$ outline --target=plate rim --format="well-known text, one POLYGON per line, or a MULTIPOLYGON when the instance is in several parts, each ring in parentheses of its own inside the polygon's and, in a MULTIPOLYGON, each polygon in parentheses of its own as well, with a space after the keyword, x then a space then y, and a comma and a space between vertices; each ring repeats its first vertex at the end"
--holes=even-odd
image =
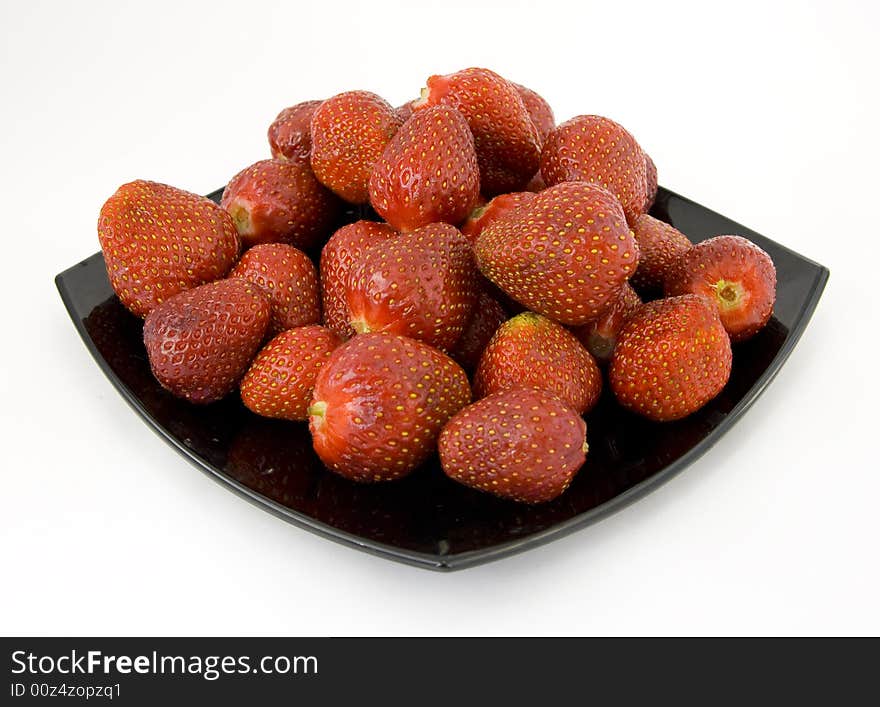
MULTIPOLYGON (((763 393, 778 373, 801 338, 814 313, 830 276, 830 270, 825 266, 765 236, 761 236, 815 268, 816 272, 807 297, 783 344, 747 393, 716 426, 698 444, 654 474, 593 508, 530 535, 496 544, 486 548, 443 555, 407 549, 362 537, 323 522, 281 504, 248 487, 204 461, 172 434, 160 426, 143 406, 137 397, 115 373, 98 350, 77 314, 67 280, 68 274, 96 257, 103 258, 100 251, 67 268, 55 276, 54 281, 66 310, 87 349, 106 377, 126 402, 158 436, 175 449, 191 464, 217 482, 229 488, 242 498, 299 528, 312 532, 321 537, 377 556, 420 568, 441 571, 455 571, 498 560, 543 545, 587 527, 627 507, 672 479, 705 454, 732 428, 763 393)), ((756 232, 688 198, 661 187, 665 193, 729 221, 749 234, 756 232)))

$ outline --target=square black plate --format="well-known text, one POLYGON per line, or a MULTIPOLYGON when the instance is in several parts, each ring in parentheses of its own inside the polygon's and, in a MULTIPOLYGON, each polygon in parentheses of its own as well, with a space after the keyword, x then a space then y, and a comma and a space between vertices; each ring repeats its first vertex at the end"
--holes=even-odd
POLYGON ((152 378, 141 337, 142 322, 124 309, 111 290, 100 252, 56 276, 57 287, 75 325, 90 352, 118 391, 155 431, 198 468, 262 508, 318 534, 381 556, 430 569, 450 570, 475 565, 538 546, 601 519, 655 489, 702 455, 742 416, 776 374, 799 339, 821 295, 829 275, 828 269, 702 206, 661 188, 653 212, 696 241, 728 232, 749 237, 772 256, 778 273, 778 293, 773 319, 755 338, 735 346, 732 377, 721 395, 696 414, 676 423, 656 424, 627 413, 606 396, 587 418, 590 449, 587 462, 565 495, 550 503, 529 507, 500 500, 455 484, 442 474, 436 457, 408 478, 384 485, 358 485, 325 471, 312 449, 307 425, 263 419, 249 413, 235 395, 208 407, 196 407, 172 397, 152 378))

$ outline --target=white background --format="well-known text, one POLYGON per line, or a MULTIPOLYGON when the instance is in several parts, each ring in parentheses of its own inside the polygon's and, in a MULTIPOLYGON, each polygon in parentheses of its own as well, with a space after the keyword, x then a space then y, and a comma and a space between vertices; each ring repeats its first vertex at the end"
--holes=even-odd
POLYGON ((451 2, 422 10, 413 2, 139 2, 3 2, 0 6, 0 186, 5 264, 2 273, 0 561, 0 631, 7 634, 878 634, 880 627, 877 335, 878 219, 878 12, 876 2, 647 3, 451 2), (138 419, 104 378, 74 331, 51 280, 55 274, 97 250, 95 223, 100 206, 119 184, 141 176, 204 193, 223 185, 239 168, 268 155, 265 129, 283 106, 356 88, 379 92, 395 104, 416 95, 428 75, 483 64, 544 94, 560 121, 579 113, 602 113, 627 125, 659 165, 660 182, 831 267, 831 282, 805 335, 776 380, 745 418, 706 456, 657 492, 600 524, 542 548, 496 563, 445 576, 405 567, 340 546, 288 525, 239 499, 188 465, 138 419))

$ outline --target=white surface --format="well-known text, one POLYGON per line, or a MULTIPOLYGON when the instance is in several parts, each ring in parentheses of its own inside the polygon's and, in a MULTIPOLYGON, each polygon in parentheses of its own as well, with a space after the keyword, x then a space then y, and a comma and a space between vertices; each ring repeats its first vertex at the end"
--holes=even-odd
POLYGON ((208 2, 4 3, 0 12, 0 131, 4 204, 3 345, 0 631, 11 634, 781 634, 880 633, 878 519, 876 327, 878 104, 877 5, 868 2, 713 4, 644 3, 482 3, 472 0, 422 12, 412 3, 316 3, 208 2), (420 571, 353 551, 288 525, 236 497, 189 466, 137 418, 106 380, 75 333, 51 281, 56 273, 97 250, 95 220, 102 202, 124 181, 143 176, 205 193, 221 185, 240 168, 269 154, 264 130, 283 106, 349 89, 374 89, 396 104, 417 94, 427 75, 485 64, 547 96, 560 120, 585 111, 606 114, 627 126, 654 157, 664 184, 831 267, 831 282, 805 335, 781 373, 751 411, 708 455, 662 489, 598 525, 511 559, 447 576, 420 571))

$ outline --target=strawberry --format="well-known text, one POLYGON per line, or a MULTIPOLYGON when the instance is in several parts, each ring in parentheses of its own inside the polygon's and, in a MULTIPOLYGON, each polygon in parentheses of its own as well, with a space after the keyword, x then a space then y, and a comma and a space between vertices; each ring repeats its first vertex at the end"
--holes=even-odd
POLYGON ((318 100, 311 100, 283 109, 268 129, 268 136, 272 157, 277 159, 295 161, 308 161, 310 156, 311 148, 310 123, 316 109, 321 105, 322 101, 318 100))
POLYGON ((392 480, 408 474, 432 454, 440 431, 449 418, 470 402, 470 389, 465 372, 445 354, 419 341, 392 334, 372 333, 356 336, 335 350, 318 374, 309 411, 309 423, 315 449, 324 464, 341 475, 357 481, 379 481, 392 480))
POLYGON ((617 199, 606 190, 596 185, 580 182, 566 182, 544 190, 510 216, 485 228, 479 236, 474 250, 478 266, 484 275, 514 299, 533 311, 568 325, 579 325, 597 317, 636 268, 638 261, 638 248, 617 199))
POLYGON ((467 372, 475 370, 484 349, 496 331, 508 318, 504 308, 489 292, 481 288, 478 293, 477 299, 470 319, 464 331, 450 354, 467 372))
POLYGON ((584 463, 587 450, 586 425, 583 419, 552 393, 538 389, 520 388, 507 390, 488 396, 465 408, 451 419, 443 429, 439 439, 440 461, 445 474, 459 483, 504 498, 526 503, 546 502, 561 495, 584 463))
POLYGON ((363 252, 360 262, 349 271, 346 290, 346 302, 354 329, 360 333, 376 331, 406 335, 447 351, 453 347, 460 337, 470 318, 475 299, 476 276, 469 244, 462 234, 450 224, 437 223, 386 239, 363 252))
POLYGON ((346 300, 346 285, 350 269, 361 261, 362 254, 370 247, 398 234, 395 230, 386 224, 362 220, 342 227, 331 237, 322 250, 320 258, 320 274, 323 310, 324 314, 324 325, 343 339, 351 338, 357 332, 350 326, 351 317, 346 300))
POLYGON ((413 105, 413 101, 407 101, 406 103, 402 104, 394 109, 395 113, 400 120, 401 124, 407 121, 412 115, 414 111, 413 105))
POLYGON ((641 299, 629 283, 625 283, 617 295, 607 305, 598 318, 584 325, 573 329, 574 334, 588 351, 596 358, 599 363, 607 363, 611 358, 620 331, 627 320, 639 307, 642 303, 641 299))
POLYGON ((377 213, 398 230, 410 231, 433 222, 462 223, 479 198, 480 178, 473 138, 467 123, 459 112, 447 106, 439 105, 420 111, 411 117, 395 134, 374 166, 369 182, 370 202, 377 213))
POLYGON ((211 200, 167 185, 140 180, 122 185, 102 206, 98 223, 98 235, 110 282, 123 305, 135 315, 143 318, 156 306, 177 293, 224 277, 238 258, 241 244, 232 219, 211 200))
POLYGON ((481 179, 481 191, 488 196, 522 189, 539 168, 541 147, 539 135, 515 86, 494 72, 480 68, 470 68, 444 76, 435 75, 430 77, 420 99, 412 103, 416 112, 441 103, 457 109, 466 119, 474 137, 481 179))
POLYGON ((555 394, 579 414, 589 411, 598 400, 602 385, 602 377, 595 360, 572 333, 557 323, 532 312, 524 312, 507 321, 498 328, 482 354, 473 381, 475 397, 482 398, 505 389, 525 386, 545 389, 555 394))
POLYGON ((354 91, 339 94, 323 102, 314 113, 311 123, 311 138, 312 142, 311 165, 318 180, 346 201, 356 204, 366 204, 369 200, 368 181, 374 165, 403 121, 386 101, 375 94, 364 91, 354 91))
POLYGON ((245 278, 264 289, 271 303, 271 319, 269 333, 273 335, 287 329, 321 322, 320 297, 318 279, 314 264, 303 252, 288 244, 272 243, 255 246, 246 252, 229 274, 230 277, 245 278))
POLYGON ((691 248, 692 244, 686 236, 672 226, 647 214, 641 214, 632 222, 632 229, 640 251, 640 258, 638 268, 632 278, 632 284, 641 290, 649 293, 663 288, 666 277, 671 267, 676 263, 680 256, 691 248))
POLYGON ((643 151, 631 134, 618 124, 604 117, 592 115, 582 115, 562 123, 553 130, 545 143, 541 158, 541 173, 546 183, 551 186, 565 181, 583 181, 597 184, 609 190, 618 198, 628 219, 632 220, 643 211, 647 196, 646 160, 643 151))
POLYGON ((653 206, 658 189, 658 178, 656 165, 650 156, 644 152, 646 167, 646 200, 643 209, 643 213, 648 213, 653 206))
POLYGON ((497 195, 487 203, 475 207, 467 218, 461 228, 462 233, 466 236, 473 246, 479 235, 485 227, 510 213, 522 205, 531 202, 535 195, 530 191, 497 195))
POLYGON ((717 395, 727 383, 731 370, 732 356, 730 340, 714 307, 704 298, 694 295, 686 295, 647 303, 638 309, 624 326, 619 336, 609 369, 609 383, 620 405, 656 421, 677 420, 695 412, 717 395))
POLYGON ((708 298, 718 310, 723 324, 734 343, 748 339, 764 327, 772 314, 776 295, 776 272, 771 257, 759 247, 744 237, 733 235, 724 235, 708 239, 694 246, 680 257, 667 276, 665 288, 667 295, 696 294, 708 298))
POLYGON ((337 221, 341 208, 339 200, 316 179, 308 163, 303 161, 285 161, 273 159, 260 161, 238 173, 225 188, 220 204, 232 217, 245 248, 262 243, 284 242, 307 250, 324 238, 337 221))
POLYGON ((144 341, 152 372, 161 385, 177 396, 195 403, 209 403, 221 399, 233 390, 259 348, 270 321, 270 302, 260 287, 243 279, 233 278, 199 286, 179 293, 155 307, 146 318, 143 330, 144 341))
POLYGON ((545 99, 533 90, 519 84, 513 83, 513 84, 523 102, 531 120, 538 132, 540 145, 544 144, 548 136, 555 126, 555 118, 552 109, 545 99))
POLYGON ((289 329, 275 336, 257 355, 241 382, 240 387, 241 398, 246 407, 255 413, 267 417, 291 420, 308 420, 307 411, 318 372, 342 341, 335 333, 321 326, 311 325, 289 329))

